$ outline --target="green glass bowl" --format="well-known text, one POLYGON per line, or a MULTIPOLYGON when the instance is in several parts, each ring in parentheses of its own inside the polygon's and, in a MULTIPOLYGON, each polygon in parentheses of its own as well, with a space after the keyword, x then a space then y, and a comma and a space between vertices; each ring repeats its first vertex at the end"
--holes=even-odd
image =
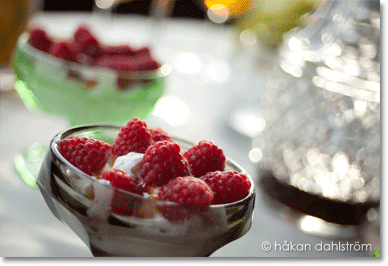
POLYGON ((131 71, 121 72, 74 63, 54 57, 31 46, 28 42, 29 35, 26 31, 19 37, 12 59, 12 63, 16 78, 15 88, 26 106, 32 110, 45 112, 63 117, 69 121, 71 125, 94 123, 103 123, 124 124, 131 118, 135 116, 144 119, 153 109, 156 102, 163 94, 165 87, 165 81, 170 72, 171 67, 165 64, 156 70, 135 72, 131 71), (128 86, 123 88, 118 85, 118 79, 123 79, 128 86))

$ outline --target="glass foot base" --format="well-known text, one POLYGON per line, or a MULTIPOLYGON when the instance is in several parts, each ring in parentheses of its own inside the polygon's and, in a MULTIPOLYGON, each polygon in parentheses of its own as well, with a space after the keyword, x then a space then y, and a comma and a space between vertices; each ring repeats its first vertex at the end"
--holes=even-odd
POLYGON ((21 179, 28 185, 34 188, 38 189, 36 182, 37 177, 47 150, 47 147, 42 146, 40 143, 34 143, 26 149, 22 151, 15 156, 14 161, 15 168, 21 179))

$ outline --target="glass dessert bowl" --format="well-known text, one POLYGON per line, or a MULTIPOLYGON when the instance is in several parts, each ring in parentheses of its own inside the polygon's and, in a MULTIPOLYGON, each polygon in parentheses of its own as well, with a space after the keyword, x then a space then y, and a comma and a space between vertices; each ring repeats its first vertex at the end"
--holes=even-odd
MULTIPOLYGON (((94 256, 128 256, 145 257, 152 256, 161 257, 170 256, 174 257, 189 256, 209 256, 217 249, 242 236, 249 230, 252 222, 255 197, 254 183, 250 176, 239 166, 227 157, 225 163, 225 171, 231 170, 243 173, 251 184, 247 196, 232 203, 203 206, 190 206, 139 195, 112 187, 110 183, 103 179, 97 179, 83 172, 68 162, 60 153, 58 147, 62 140, 70 136, 77 136, 97 139, 113 145, 117 135, 120 130, 120 126, 108 125, 85 125, 71 128, 61 132, 53 138, 38 177, 37 184, 51 211, 57 218, 67 224, 85 243, 90 249, 94 256)), ((175 142, 179 144, 182 152, 187 150, 194 144, 174 137, 175 142)))
POLYGON ((26 106, 30 109, 42 111, 66 118, 72 125, 94 123, 113 123, 122 124, 127 122, 128 117, 136 116, 142 118, 146 117, 152 110, 156 102, 163 94, 166 76, 170 73, 171 67, 165 64, 154 70, 146 71, 118 71, 68 61, 53 56, 35 48, 29 44, 29 34, 26 32, 20 36, 13 57, 12 61, 17 80, 15 88, 26 106))
MULTIPOLYGON (((22 34, 19 38, 12 59, 12 64, 16 77, 15 88, 26 107, 31 110, 55 115, 66 119, 73 126, 82 124, 103 123, 124 124, 129 117, 136 116, 143 119, 151 113, 157 101, 164 93, 165 81, 171 70, 170 65, 157 63, 156 69, 132 71, 108 68, 109 61, 98 66, 82 63, 83 53, 79 62, 65 60, 67 54, 60 50, 63 44, 62 40, 49 39, 52 48, 49 53, 49 49, 36 49, 37 43, 44 47, 42 40, 35 41, 34 47, 30 31, 22 34), (57 56, 52 56, 52 49, 57 56)), ((14 160, 16 169, 24 182, 31 186, 36 187, 36 177, 45 152, 47 148, 37 142, 17 155, 14 160)), ((122 54, 121 47, 104 46, 107 53, 122 54)), ((147 48, 139 50, 148 52, 147 48)))

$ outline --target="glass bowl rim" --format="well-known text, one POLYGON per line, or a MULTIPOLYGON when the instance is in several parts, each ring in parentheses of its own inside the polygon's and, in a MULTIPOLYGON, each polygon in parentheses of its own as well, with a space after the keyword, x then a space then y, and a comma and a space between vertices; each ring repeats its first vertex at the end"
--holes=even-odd
MULTIPOLYGON (((76 132, 84 130, 96 128, 115 129, 119 131, 122 125, 110 124, 87 124, 76 126, 63 130, 54 136, 50 143, 49 150, 53 156, 78 176, 88 180, 92 183, 98 181, 76 167, 66 160, 59 152, 57 148, 60 141, 71 135, 76 132)), ((238 164, 226 156, 226 164, 233 166, 238 172, 243 174, 247 177, 251 184, 251 186, 248 195, 242 199, 234 202, 223 204, 212 205, 206 206, 211 209, 226 208, 231 208, 235 206, 239 206, 246 201, 253 197, 255 193, 255 185, 253 180, 251 176, 238 164)), ((131 196, 137 198, 144 200, 151 199, 161 205, 168 206, 186 206, 197 207, 199 206, 184 205, 172 202, 166 201, 162 201, 149 197, 149 198, 129 192, 123 190, 119 190, 120 192, 131 196)), ((184 143, 189 145, 193 145, 195 143, 173 136, 172 137, 173 139, 184 143)))
POLYGON ((101 75, 110 76, 118 76, 121 78, 144 79, 152 79, 164 77, 168 76, 171 72, 171 65, 157 61, 160 65, 160 67, 154 70, 134 71, 118 71, 111 69, 107 68, 103 68, 76 63, 52 56, 46 52, 40 50, 30 45, 28 41, 29 37, 29 33, 26 31, 19 36, 15 49, 14 54, 18 48, 32 57, 36 58, 50 65, 66 65, 70 70, 86 71, 96 73, 101 75))

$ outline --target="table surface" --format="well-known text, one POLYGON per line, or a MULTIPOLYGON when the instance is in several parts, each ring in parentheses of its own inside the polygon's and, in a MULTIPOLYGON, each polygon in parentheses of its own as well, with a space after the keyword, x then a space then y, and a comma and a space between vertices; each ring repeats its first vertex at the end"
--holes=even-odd
MULTIPOLYGON (((231 110, 239 96, 244 95, 242 101, 257 98, 265 81, 265 63, 254 76, 257 81, 253 87, 245 80, 254 77, 248 70, 256 59, 249 55, 243 55, 236 53, 233 33, 225 27, 212 25, 208 22, 184 20, 166 21, 155 26, 148 19, 141 17, 117 17, 108 21, 89 14, 77 13, 40 13, 32 20, 31 24, 44 26, 51 35, 62 38, 69 36, 79 23, 88 23, 104 43, 131 43, 136 46, 151 45, 158 60, 169 63, 174 69, 168 80, 166 93, 151 116, 146 120, 149 125, 162 127, 172 135, 181 136, 194 142, 204 139, 213 140, 223 149, 225 154, 236 161, 257 181, 256 167, 249 159, 248 154, 251 148, 250 139, 232 130, 228 121, 233 114, 231 110)), ((64 224, 57 220, 46 205, 39 191, 24 184, 18 177, 13 165, 13 159, 16 154, 34 142, 47 144, 56 133, 68 127, 68 123, 64 119, 41 113, 31 112, 23 105, 16 91, 1 92, 0 105, 0 194, 0 257, 91 257, 92 255, 85 244, 64 224)), ((299 230, 287 217, 275 212, 263 201, 264 197, 258 188, 253 224, 249 232, 241 238, 217 250, 212 256, 219 257, 370 257, 370 253, 353 251, 329 252, 313 250, 305 252, 272 250, 268 252, 262 251, 262 242, 269 241, 272 245, 288 243, 316 245, 322 243, 356 242, 365 243, 362 232, 354 239, 323 238, 306 234, 299 230)))

